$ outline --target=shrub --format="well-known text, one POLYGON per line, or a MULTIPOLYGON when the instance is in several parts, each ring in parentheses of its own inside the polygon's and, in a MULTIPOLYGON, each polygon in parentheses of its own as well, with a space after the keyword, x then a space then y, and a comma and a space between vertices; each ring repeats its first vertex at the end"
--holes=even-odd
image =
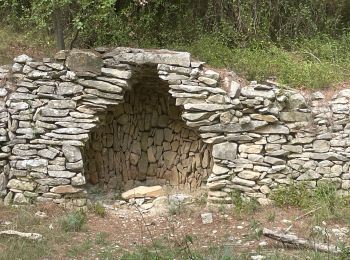
POLYGON ((81 230, 86 221, 86 215, 83 211, 79 210, 77 211, 71 212, 62 217, 59 221, 60 226, 62 230, 63 230, 66 232, 77 232, 81 230))
POLYGON ((312 194, 309 188, 303 183, 299 184, 293 184, 286 186, 278 188, 272 191, 270 199, 274 200, 274 201, 276 205, 281 207, 286 206, 291 206, 304 208, 309 206, 309 204, 312 194))
POLYGON ((93 212, 97 215, 101 217, 105 217, 106 215, 106 210, 105 208, 101 203, 97 202, 98 203, 93 203, 91 206, 92 213, 93 212))

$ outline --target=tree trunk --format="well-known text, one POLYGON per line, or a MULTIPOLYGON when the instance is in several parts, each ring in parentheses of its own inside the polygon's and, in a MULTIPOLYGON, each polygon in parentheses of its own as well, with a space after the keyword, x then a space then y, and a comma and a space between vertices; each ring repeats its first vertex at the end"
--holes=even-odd
POLYGON ((57 46, 60 50, 64 50, 65 48, 64 35, 63 20, 62 9, 58 7, 55 7, 53 11, 53 15, 55 34, 56 42, 57 46))

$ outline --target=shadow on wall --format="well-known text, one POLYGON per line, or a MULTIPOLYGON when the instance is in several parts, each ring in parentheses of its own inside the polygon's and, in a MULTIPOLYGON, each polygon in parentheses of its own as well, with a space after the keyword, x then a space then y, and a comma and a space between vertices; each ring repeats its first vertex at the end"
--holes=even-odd
POLYGON ((211 172, 213 162, 211 158, 211 150, 208 144, 203 143, 197 132, 193 129, 189 128, 181 118, 181 109, 175 105, 176 100, 169 94, 169 88, 167 83, 159 78, 156 67, 148 66, 142 66, 137 68, 132 78, 133 82, 132 89, 124 94, 124 103, 114 107, 109 107, 104 117, 103 124, 91 133, 91 137, 85 149, 85 175, 88 183, 97 184, 108 190, 126 190, 141 185, 148 186, 169 184, 176 187, 194 189, 204 185, 211 172))

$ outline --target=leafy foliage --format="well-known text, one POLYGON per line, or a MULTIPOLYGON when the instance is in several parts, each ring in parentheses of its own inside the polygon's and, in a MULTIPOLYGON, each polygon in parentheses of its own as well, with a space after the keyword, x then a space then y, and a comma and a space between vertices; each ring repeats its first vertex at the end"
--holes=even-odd
POLYGON ((327 87, 334 83, 346 82, 350 77, 350 66, 349 62, 350 48, 350 0, 269 0, 265 1, 253 0, 173 0, 78 0, 9 0, 0 2, 0 20, 2 24, 14 31, 27 34, 30 41, 41 41, 42 46, 49 46, 47 35, 52 36, 54 32, 53 14, 54 10, 60 9, 64 15, 62 23, 65 29, 66 46, 86 48, 104 45, 141 47, 146 48, 169 48, 190 51, 199 58, 216 67, 228 67, 250 80, 263 80, 270 77, 276 78, 279 82, 297 87, 305 86, 314 88, 327 87))
POLYGON ((203 34, 215 35, 217 39, 231 47, 236 46, 246 46, 255 41, 264 40, 278 42, 299 38, 314 36, 320 34, 327 34, 332 36, 341 35, 344 29, 348 28, 350 24, 350 19, 348 15, 348 0, 305 0, 301 1, 279 0, 260 1, 254 0, 241 1, 205 0, 176 0, 170 2, 166 0, 131 1, 127 0, 64 0, 60 1, 44 0, 10 0, 0 2, 0 13, 3 20, 17 28, 30 28, 38 31, 45 30, 49 32, 53 30, 52 14, 56 7, 64 10, 66 30, 67 35, 72 36, 75 30, 81 30, 80 39, 81 44, 88 46, 113 43, 140 45, 149 45, 164 46, 176 43, 188 43, 198 39, 203 34))

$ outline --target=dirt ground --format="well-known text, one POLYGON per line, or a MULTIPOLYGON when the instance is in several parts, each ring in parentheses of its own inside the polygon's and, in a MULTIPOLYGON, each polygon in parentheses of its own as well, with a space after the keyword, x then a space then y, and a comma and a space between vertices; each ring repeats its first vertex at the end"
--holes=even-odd
MULTIPOLYGON (((208 250, 213 252, 219 248, 231 253, 232 258, 217 258, 208 255, 206 259, 235 259, 238 254, 244 260, 256 256, 268 257, 264 259, 322 259, 323 255, 317 257, 303 254, 303 250, 297 250, 262 236, 261 229, 266 228, 284 230, 310 240, 338 245, 344 244, 350 244, 346 223, 342 221, 315 222, 314 216, 317 212, 303 217, 299 220, 294 220, 308 212, 293 208, 279 208, 272 205, 263 207, 252 206, 239 211, 229 206, 221 205, 213 207, 198 202, 194 202, 173 208, 164 207, 156 214, 147 212, 134 205, 126 205, 115 207, 106 206, 106 215, 103 217, 91 208, 86 214, 86 222, 80 232, 64 232, 60 226, 59 221, 61 217, 70 214, 68 210, 53 204, 41 204, 33 206, 9 207, 0 206, 0 231, 11 229, 24 232, 34 232, 42 234, 44 238, 42 242, 18 242, 24 240, 5 237, 0 237, 0 259, 148 259, 154 259, 145 257, 137 258, 123 258, 127 253, 131 253, 139 250, 143 247, 151 249, 154 244, 161 244, 167 248, 171 248, 186 252, 204 252, 208 250), (203 224, 201 213, 212 213, 213 221, 208 224, 203 224), (44 217, 38 216, 38 212, 44 212, 44 217)), ((323 259, 340 259, 330 258, 327 253, 323 259)))

